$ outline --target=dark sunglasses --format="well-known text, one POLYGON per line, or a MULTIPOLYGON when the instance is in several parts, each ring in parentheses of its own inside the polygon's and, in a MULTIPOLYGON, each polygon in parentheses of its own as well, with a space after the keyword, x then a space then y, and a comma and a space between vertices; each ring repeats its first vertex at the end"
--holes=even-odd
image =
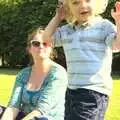
POLYGON ((31 45, 35 47, 40 47, 41 43, 44 47, 47 47, 49 45, 45 42, 42 42, 44 43, 37 41, 31 41, 31 45))

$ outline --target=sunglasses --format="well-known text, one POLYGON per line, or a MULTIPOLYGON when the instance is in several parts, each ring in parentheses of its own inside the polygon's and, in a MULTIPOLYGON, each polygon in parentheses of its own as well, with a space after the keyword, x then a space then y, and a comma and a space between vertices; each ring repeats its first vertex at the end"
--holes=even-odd
POLYGON ((31 45, 34 47, 40 47, 42 44, 45 48, 46 47, 50 46, 45 42, 33 41, 31 41, 31 45))

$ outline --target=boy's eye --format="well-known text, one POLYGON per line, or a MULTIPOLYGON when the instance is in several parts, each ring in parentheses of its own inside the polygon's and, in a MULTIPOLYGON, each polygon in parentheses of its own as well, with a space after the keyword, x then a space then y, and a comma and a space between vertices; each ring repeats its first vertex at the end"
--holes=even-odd
MULTIPOLYGON (((80 1, 78 0, 73 0, 72 3, 74 5, 80 4, 80 1)), ((92 0, 86 0, 84 2, 88 3, 92 0)))
POLYGON ((86 0, 86 2, 90 2, 90 0, 86 0))
POLYGON ((73 1, 72 4, 75 5, 79 4, 79 1, 73 1))

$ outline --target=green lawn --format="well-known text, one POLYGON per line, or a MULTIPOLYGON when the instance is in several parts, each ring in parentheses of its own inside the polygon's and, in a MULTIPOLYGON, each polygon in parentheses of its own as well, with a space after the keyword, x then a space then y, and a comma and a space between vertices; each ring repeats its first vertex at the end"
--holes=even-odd
POLYGON ((6 106, 8 102, 10 95, 12 91, 12 87, 13 87, 16 75, 18 71, 19 70, 12 70, 0 69, 0 104, 5 105, 6 106))
MULTIPOLYGON (((10 70, 0 69, 0 104, 6 106, 8 102, 12 89, 15 79, 15 77, 17 73, 20 70, 10 70)), ((109 105, 108 110, 106 115, 106 119, 104 120, 120 120, 120 77, 118 76, 114 76, 113 79, 114 79, 113 84, 114 82, 114 87, 112 96, 111 96, 109 105)))

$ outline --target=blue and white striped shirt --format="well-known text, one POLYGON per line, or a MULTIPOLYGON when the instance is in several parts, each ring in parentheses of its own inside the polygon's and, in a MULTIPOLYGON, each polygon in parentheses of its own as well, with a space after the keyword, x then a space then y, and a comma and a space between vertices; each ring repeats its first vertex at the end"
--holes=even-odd
POLYGON ((112 39, 113 41, 116 35, 116 29, 114 25, 109 21, 100 17, 95 17, 92 21, 91 23, 87 23, 83 25, 79 25, 73 26, 72 24, 68 24, 58 28, 54 35, 53 34, 54 44, 56 46, 63 46, 64 51, 65 53, 67 66, 68 76, 68 82, 69 80, 68 87, 71 89, 84 88, 89 89, 105 94, 109 95, 111 93, 112 85, 111 73, 112 55, 112 39))

